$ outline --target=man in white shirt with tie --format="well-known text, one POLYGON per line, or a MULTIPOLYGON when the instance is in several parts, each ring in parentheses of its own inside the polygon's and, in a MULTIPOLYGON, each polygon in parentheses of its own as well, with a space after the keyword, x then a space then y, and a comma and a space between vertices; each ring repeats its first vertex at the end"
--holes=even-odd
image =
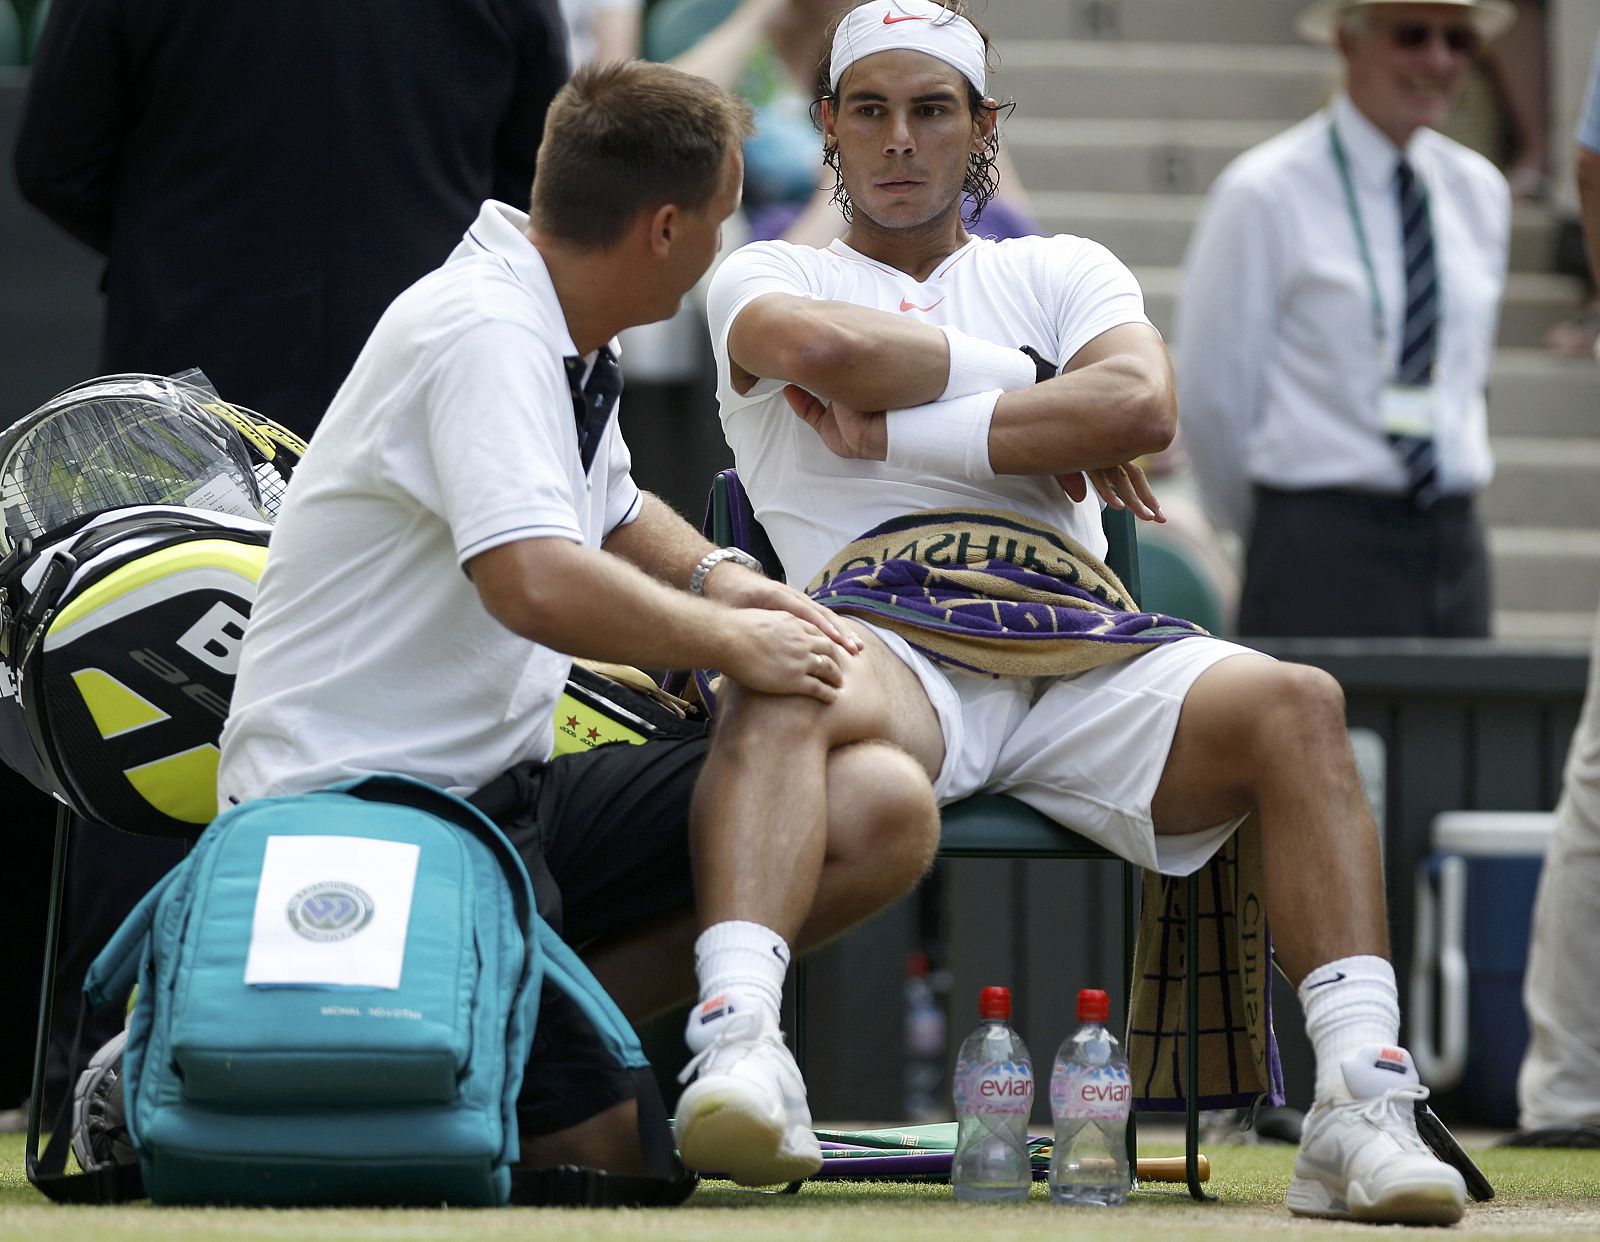
POLYGON ((1177 370, 1184 439, 1211 518, 1248 542, 1239 632, 1262 636, 1486 636, 1489 628, 1489 564, 1473 498, 1492 474, 1484 401, 1510 242, 1506 180, 1486 159, 1431 129, 1447 115, 1478 45, 1507 28, 1514 10, 1505 0, 1320 0, 1301 15, 1300 30, 1315 41, 1336 43, 1345 67, 1344 89, 1327 108, 1237 159, 1216 181, 1188 252, 1178 318, 1177 370))

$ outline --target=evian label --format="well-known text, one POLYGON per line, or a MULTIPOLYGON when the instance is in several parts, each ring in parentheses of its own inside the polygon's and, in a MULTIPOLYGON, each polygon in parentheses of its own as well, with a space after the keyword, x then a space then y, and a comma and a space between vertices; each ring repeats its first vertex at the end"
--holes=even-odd
POLYGON ((1126 1120, 1131 1106, 1131 1084, 1127 1066, 1113 1064, 1087 1065, 1076 1062, 1057 1062, 1051 1080, 1051 1101, 1054 1114, 1059 1117, 1087 1117, 1102 1120, 1126 1120))
POLYGON ((983 1114, 1026 1115, 1031 1112, 1034 1084, 1031 1064, 1026 1061, 962 1061, 957 1064, 954 1085, 954 1100, 957 1112, 963 1115, 983 1114))

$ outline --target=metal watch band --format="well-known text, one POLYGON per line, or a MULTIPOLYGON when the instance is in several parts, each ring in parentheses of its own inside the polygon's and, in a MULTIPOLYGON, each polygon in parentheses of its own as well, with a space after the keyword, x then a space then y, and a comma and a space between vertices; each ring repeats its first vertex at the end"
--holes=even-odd
POLYGON ((690 593, 702 596, 706 578, 714 567, 725 560, 731 560, 740 565, 759 574, 764 574, 763 568, 755 558, 741 549, 734 547, 720 547, 705 555, 697 564, 692 572, 688 586, 690 593))

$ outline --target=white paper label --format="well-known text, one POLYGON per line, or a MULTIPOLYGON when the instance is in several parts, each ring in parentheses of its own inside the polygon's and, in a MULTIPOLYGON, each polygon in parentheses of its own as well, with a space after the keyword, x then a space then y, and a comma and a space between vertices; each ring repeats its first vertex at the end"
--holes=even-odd
POLYGON ((185 497, 183 504, 189 507, 225 513, 241 517, 258 518, 262 516, 259 508, 246 490, 232 474, 220 473, 185 497))
POLYGON ((414 844, 345 836, 274 836, 267 839, 244 978, 249 985, 335 985, 392 989, 399 987, 420 847, 414 844))

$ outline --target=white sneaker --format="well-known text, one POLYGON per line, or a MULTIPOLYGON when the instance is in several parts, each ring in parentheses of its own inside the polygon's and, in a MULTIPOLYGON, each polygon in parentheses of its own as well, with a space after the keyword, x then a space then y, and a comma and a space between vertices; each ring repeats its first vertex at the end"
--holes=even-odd
POLYGON ((1410 1056, 1403 1048, 1370 1046, 1345 1059, 1341 1068, 1353 1100, 1318 1101, 1307 1115, 1286 1201, 1291 1212, 1297 1215, 1378 1222, 1453 1224, 1463 1216, 1467 1192, 1462 1174, 1433 1155, 1417 1134, 1414 1103, 1429 1096, 1427 1087, 1421 1085, 1410 1056))
POLYGON ((716 997, 691 1010, 685 1039, 696 1054, 680 1075, 680 1081, 694 1080, 680 1098, 673 1130, 684 1164, 703 1173, 725 1175, 741 1185, 760 1186, 797 1180, 818 1172, 822 1163, 820 1147, 811 1127, 803 1080, 778 1028, 763 1008, 734 997, 716 997))

